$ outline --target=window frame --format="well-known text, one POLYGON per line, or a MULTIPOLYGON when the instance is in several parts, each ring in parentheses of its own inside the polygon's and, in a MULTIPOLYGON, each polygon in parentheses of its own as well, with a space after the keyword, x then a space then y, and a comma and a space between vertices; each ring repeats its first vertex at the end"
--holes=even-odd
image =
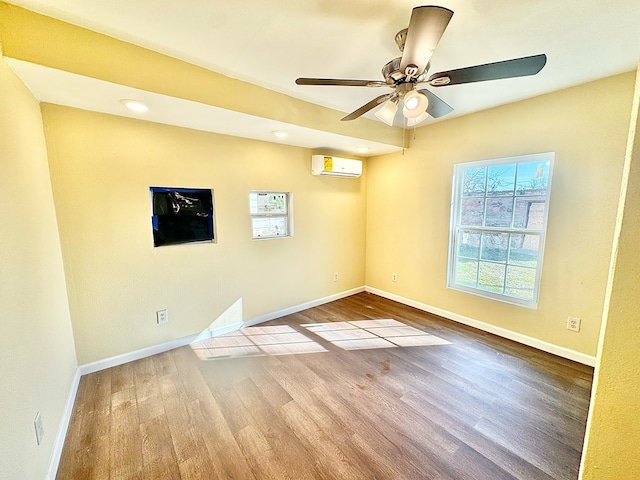
MULTIPOLYGON (((549 213, 550 198, 555 152, 547 152, 536 154, 492 159, 454 164, 451 202, 448 257, 447 266, 447 288, 507 303, 534 309, 538 306, 549 213), (466 171, 473 168, 486 168, 488 173, 492 166, 515 164, 513 193, 509 195, 489 195, 485 188, 477 198, 482 197, 485 202, 482 215, 482 225, 462 225, 461 215, 464 196, 463 191, 463 183, 466 171), (504 272, 502 289, 503 294, 480 288, 477 280, 475 287, 456 283, 460 235, 463 231, 481 234, 478 244, 478 278, 480 274, 480 262, 504 265, 504 272), (509 267, 519 267, 517 263, 509 263, 512 245, 511 235, 538 235, 538 243, 533 294, 531 299, 506 294, 509 267), (548 178, 545 195, 517 195, 518 187, 518 164, 541 162, 548 168, 548 178), (543 196, 545 206, 541 229, 536 229, 513 226, 516 214, 516 201, 520 198, 529 198, 539 202, 543 196), (512 214, 510 226, 486 226, 487 210, 487 202, 488 198, 503 198, 512 200, 512 214), (483 233, 508 234, 504 261, 494 261, 483 257, 483 233)), ((520 267, 532 269, 531 267, 522 266, 520 267)))
POLYGON ((285 238, 293 237, 293 210, 292 193, 288 192, 271 190, 251 190, 249 193, 249 208, 251 227, 251 236, 252 240, 261 240, 285 238), (252 211, 252 202, 251 197, 253 194, 260 195, 284 195, 286 199, 285 202, 286 212, 282 213, 278 212, 274 213, 257 213, 252 211), (285 220, 286 230, 286 234, 282 235, 276 235, 256 236, 255 233, 254 220, 264 219, 267 218, 281 218, 285 220))

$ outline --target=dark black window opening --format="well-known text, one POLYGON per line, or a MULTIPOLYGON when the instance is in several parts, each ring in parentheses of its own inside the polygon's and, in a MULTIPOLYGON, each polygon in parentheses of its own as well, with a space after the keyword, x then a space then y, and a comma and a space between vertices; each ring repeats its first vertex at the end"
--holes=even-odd
POLYGON ((213 198, 212 189, 156 187, 150 187, 152 198, 152 218, 154 247, 197 242, 212 242, 216 239, 214 235, 213 198))

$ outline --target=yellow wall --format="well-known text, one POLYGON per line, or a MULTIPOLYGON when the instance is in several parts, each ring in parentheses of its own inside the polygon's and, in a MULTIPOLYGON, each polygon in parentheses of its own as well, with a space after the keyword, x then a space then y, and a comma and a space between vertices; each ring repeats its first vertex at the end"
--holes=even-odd
POLYGON ((310 174, 311 150, 167 126, 51 105, 43 105, 48 153, 66 271, 78 359, 83 364, 200 332, 241 297, 245 320, 364 285, 365 178, 353 179, 317 177, 310 174), (213 187, 218 241, 214 244, 197 244, 153 248, 151 231, 149 186, 213 187), (261 189, 293 192, 294 238, 251 241, 248 192, 261 189), (167 308, 170 320, 168 325, 156 326, 155 311, 167 308), (340 280, 334 284, 332 272, 338 272, 340 280))
POLYGON ((640 74, 639 69, 633 109, 633 120, 630 129, 616 229, 603 321, 603 329, 600 338, 591 405, 580 478, 586 480, 615 479, 640 479, 640 363, 638 356, 640 349, 640 265, 638 261, 638 245, 640 234, 640 74))
POLYGON ((382 123, 363 118, 349 122, 338 121, 345 113, 302 101, 298 99, 216 73, 201 67, 125 42, 8 4, 0 2, 0 39, 4 47, 5 56, 65 71, 178 98, 182 98, 226 109, 338 134, 402 146, 402 130, 389 128, 382 123))
POLYGON ((370 159, 368 165, 366 285, 418 302, 588 355, 595 355, 602 312, 609 260, 633 91, 633 74, 628 73, 418 129, 407 152, 370 159), (555 164, 550 201, 548 231, 538 309, 528 309, 486 299, 446 288, 452 172, 455 163, 544 152, 555 151, 555 164), (582 318, 581 333, 570 332, 565 327, 568 315, 582 318), (392 271, 398 274, 398 283, 391 282, 392 271))
POLYGON ((61 250, 56 222, 39 104, 10 69, 4 59, 0 59, 0 243, 0 376, 2 383, 0 390, 0 477, 8 479, 42 479, 46 474, 58 430, 77 367, 66 292, 61 250), (41 446, 36 445, 33 422, 38 410, 42 417, 45 434, 41 446))

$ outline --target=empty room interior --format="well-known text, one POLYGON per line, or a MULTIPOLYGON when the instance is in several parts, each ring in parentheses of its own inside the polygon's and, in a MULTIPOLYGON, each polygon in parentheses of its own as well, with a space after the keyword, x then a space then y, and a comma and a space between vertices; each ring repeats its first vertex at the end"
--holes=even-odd
POLYGON ((424 6, 404 0, 194 2, 23 0, 0 4, 0 296, 1 300, 0 479, 37 479, 552 479, 619 480, 640 478, 640 255, 640 79, 638 75, 640 10, 638 2, 450 0, 424 6))

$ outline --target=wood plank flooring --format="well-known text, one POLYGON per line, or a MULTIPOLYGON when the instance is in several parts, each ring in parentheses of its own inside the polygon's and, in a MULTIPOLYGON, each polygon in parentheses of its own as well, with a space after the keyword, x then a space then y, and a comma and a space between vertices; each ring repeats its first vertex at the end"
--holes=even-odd
POLYGON ((280 355, 248 356, 203 360, 188 346, 82 377, 57 476, 58 480, 77 479, 276 479, 387 479, 564 480, 577 479, 593 372, 591 368, 487 334, 368 293, 362 293, 260 325, 288 325, 323 347, 326 352, 280 355), (345 350, 302 326, 311 323, 355 321, 370 319, 394 319, 451 343, 434 345, 354 350, 345 350))

